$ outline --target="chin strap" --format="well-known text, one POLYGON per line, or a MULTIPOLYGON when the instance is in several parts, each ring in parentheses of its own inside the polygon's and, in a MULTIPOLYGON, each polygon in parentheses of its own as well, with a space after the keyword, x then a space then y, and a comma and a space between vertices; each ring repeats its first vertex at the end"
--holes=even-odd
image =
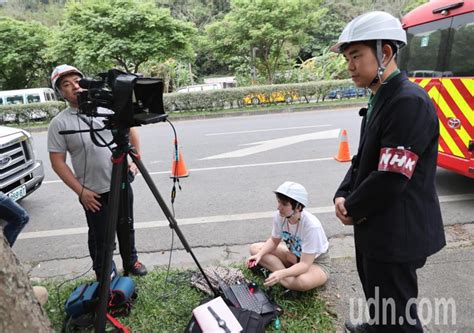
POLYGON ((377 40, 376 43, 376 57, 378 65, 377 71, 376 75, 367 88, 369 88, 377 84, 377 83, 382 81, 382 76, 385 70, 385 67, 383 63, 382 41, 383 40, 377 40))
MULTIPOLYGON (((382 85, 386 83, 382 81, 382 76, 384 73, 386 68, 384 64, 383 63, 383 59, 384 57, 382 49, 382 40, 377 40, 376 43, 376 57, 378 65, 377 74, 367 88, 369 88, 379 82, 381 82, 382 85)), ((398 54, 399 48, 399 44, 395 43, 396 48, 388 62, 388 63, 398 54)))

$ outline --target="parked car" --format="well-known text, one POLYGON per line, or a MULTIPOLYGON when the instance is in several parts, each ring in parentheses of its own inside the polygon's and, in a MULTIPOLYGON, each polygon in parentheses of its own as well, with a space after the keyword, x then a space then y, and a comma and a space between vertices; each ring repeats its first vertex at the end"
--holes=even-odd
POLYGON ((300 96, 295 92, 291 92, 275 91, 277 92, 272 92, 270 96, 260 93, 250 94, 244 97, 243 100, 244 105, 255 105, 271 103, 291 103, 300 99, 300 96))
POLYGON ((44 171, 42 161, 36 160, 33 148, 33 142, 31 134, 24 130, 15 128, 0 126, 0 190, 11 198, 16 201, 22 199, 30 194, 40 187, 44 178, 44 171))
POLYGON ((367 89, 363 88, 357 88, 352 86, 350 87, 342 87, 329 91, 329 92, 326 97, 330 99, 335 99, 352 98, 366 96, 367 94, 367 89))

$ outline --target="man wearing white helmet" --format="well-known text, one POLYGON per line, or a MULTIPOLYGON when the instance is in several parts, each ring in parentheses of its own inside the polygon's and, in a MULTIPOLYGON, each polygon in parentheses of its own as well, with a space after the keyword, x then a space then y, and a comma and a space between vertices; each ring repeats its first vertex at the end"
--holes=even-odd
MULTIPOLYGON (((103 128, 103 120, 95 117, 88 118, 79 113, 77 95, 82 89, 79 85, 79 80, 85 76, 75 67, 68 65, 59 65, 52 71, 51 82, 54 90, 68 102, 69 106, 52 119, 48 131, 48 149, 53 169, 68 187, 76 193, 85 211, 89 229, 88 236, 88 245, 97 279, 100 280, 102 263, 101 259, 105 250, 105 235, 107 216, 108 195, 110 190, 112 168, 111 153, 107 147, 99 147, 93 143, 89 134, 79 133, 64 135, 59 134, 60 131, 71 130, 87 130, 92 126, 96 128, 103 128), (69 152, 73 169, 73 171, 66 162, 66 157, 69 152)), ((129 241, 130 249, 124 248, 119 239, 119 243, 125 272, 135 275, 145 275, 147 271, 145 266, 138 261, 133 224, 133 193, 129 186, 129 201, 128 205, 129 213, 129 241), (130 258, 123 258, 128 251, 130 258)), ((139 153, 140 148, 138 134, 135 129, 130 128, 130 141, 139 153)), ((111 142, 112 138, 110 131, 102 131, 103 142, 111 142)), ((134 176, 138 170, 133 162, 130 166, 129 178, 134 176)))
POLYGON ((272 286, 278 283, 290 290, 299 291, 306 291, 321 286, 326 283, 329 276, 330 260, 328 253, 328 241, 321 223, 315 216, 303 209, 308 205, 308 195, 304 187, 298 183, 287 181, 280 185, 275 192, 278 205, 278 210, 273 217, 273 227, 271 236, 265 243, 255 243, 250 246, 250 256, 246 261, 247 267, 255 270, 258 266, 262 266, 272 272, 265 280, 265 286, 272 286))
POLYGON ((398 19, 385 12, 371 12, 355 18, 347 25, 331 50, 343 54, 347 62, 347 69, 355 85, 371 89, 368 107, 361 109, 362 122, 358 152, 352 159, 352 164, 334 197, 336 215, 344 225, 354 225, 357 269, 368 305, 370 318, 367 323, 356 325, 346 321, 346 328, 351 332, 423 332, 417 313, 415 301, 418 295, 416 270, 424 266, 427 257, 441 249, 445 244, 443 225, 435 185, 435 178, 439 128, 437 116, 430 98, 421 87, 411 82, 397 68, 396 57, 398 50, 406 44, 406 34, 398 19))

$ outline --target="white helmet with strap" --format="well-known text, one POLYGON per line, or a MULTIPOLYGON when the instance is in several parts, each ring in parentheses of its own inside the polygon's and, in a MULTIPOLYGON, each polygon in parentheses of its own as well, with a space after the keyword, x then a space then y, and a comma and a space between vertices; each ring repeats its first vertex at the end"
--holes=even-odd
POLYGON ((342 32, 337 43, 330 48, 330 50, 337 53, 341 53, 342 51, 341 47, 348 43, 376 40, 387 40, 395 42, 398 47, 403 47, 407 42, 406 33, 398 19, 388 13, 380 11, 372 11, 359 16, 355 18, 349 23, 346 26, 342 32))
POLYGON ((83 73, 73 66, 65 64, 63 64, 54 68, 54 69, 51 75, 51 82, 52 86, 55 91, 59 92, 59 88, 57 85, 59 79, 66 75, 71 74, 77 74, 81 76, 81 78, 84 77, 83 73))
POLYGON ((296 201, 301 204, 305 207, 307 207, 308 203, 308 194, 305 188, 300 184, 295 182, 287 181, 286 181, 278 187, 275 191, 275 193, 279 193, 284 195, 296 201))

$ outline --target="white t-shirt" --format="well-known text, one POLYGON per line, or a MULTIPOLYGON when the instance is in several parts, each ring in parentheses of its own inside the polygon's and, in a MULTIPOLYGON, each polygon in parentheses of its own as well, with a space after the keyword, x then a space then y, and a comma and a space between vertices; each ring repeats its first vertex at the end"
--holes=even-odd
POLYGON ((312 254, 322 254, 327 252, 329 245, 325 232, 318 218, 304 209, 301 214, 301 218, 299 222, 295 224, 290 224, 287 218, 280 216, 278 211, 275 213, 273 221, 272 237, 282 239, 286 244, 289 250, 298 257, 301 257, 301 253, 312 254))

